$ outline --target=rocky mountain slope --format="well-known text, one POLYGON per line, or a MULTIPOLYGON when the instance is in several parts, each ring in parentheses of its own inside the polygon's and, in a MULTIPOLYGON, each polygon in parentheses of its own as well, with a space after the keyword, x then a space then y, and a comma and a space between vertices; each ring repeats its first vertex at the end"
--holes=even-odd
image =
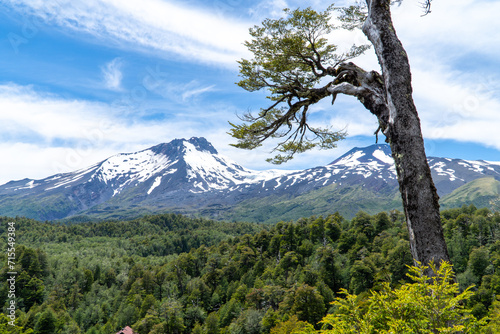
MULTIPOLYGON (((82 170, 56 175, 40 180, 27 179, 9 182, 0 186, 0 215, 11 216, 20 215, 42 220, 62 219, 67 217, 118 218, 163 211, 171 211, 214 218, 268 222, 284 219, 292 219, 313 214, 321 215, 337 211, 347 216, 351 216, 361 209, 372 213, 401 207, 395 170, 388 145, 374 145, 364 148, 354 148, 330 164, 301 171, 283 171, 279 170, 255 171, 247 169, 219 154, 206 139, 194 137, 188 140, 178 139, 135 153, 119 154, 82 170)), ((486 178, 500 181, 500 163, 430 157, 429 162, 440 197, 446 196, 475 180, 486 178)), ((449 199, 449 206, 456 206, 471 200, 462 193, 449 199)), ((482 204, 485 200, 478 191, 474 199, 482 204)), ((494 195, 489 190, 488 199, 494 195)))

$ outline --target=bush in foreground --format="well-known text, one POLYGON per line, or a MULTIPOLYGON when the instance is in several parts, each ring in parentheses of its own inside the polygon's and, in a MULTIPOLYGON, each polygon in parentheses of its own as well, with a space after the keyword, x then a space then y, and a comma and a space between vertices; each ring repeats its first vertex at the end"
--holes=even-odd
MULTIPOLYGON (((335 312, 324 317, 322 321, 323 329, 318 333, 331 334, 367 334, 378 333, 382 334, 397 333, 485 333, 486 319, 477 320, 466 305, 467 300, 474 294, 469 288, 459 294, 459 283, 455 283, 451 265, 443 262, 438 269, 433 263, 428 267, 424 266, 411 267, 408 275, 414 282, 405 284, 393 290, 388 283, 383 283, 378 291, 372 291, 370 296, 366 299, 343 290, 344 298, 337 298, 332 304, 335 308, 335 312), (433 274, 430 278, 424 273, 429 267, 433 274)), ((294 329, 290 329, 288 333, 295 334, 317 333, 311 325, 306 326, 302 323, 294 329)))

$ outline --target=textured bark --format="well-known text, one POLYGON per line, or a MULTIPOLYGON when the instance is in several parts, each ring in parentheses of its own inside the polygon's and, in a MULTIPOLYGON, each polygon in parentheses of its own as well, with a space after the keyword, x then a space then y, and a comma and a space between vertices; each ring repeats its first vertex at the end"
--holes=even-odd
MULTIPOLYGON (((363 26, 363 31, 373 44, 381 67, 385 89, 386 110, 379 109, 377 116, 382 129, 390 145, 395 162, 410 238, 411 253, 415 261, 426 264, 434 260, 437 264, 443 260, 449 261, 449 256, 443 234, 440 218, 438 197, 425 154, 423 137, 420 126, 420 122, 412 96, 411 76, 408 58, 404 49, 395 32, 390 15, 390 0, 366 0, 368 7, 368 17, 363 26)), ((372 113, 377 114, 371 109, 372 113)))

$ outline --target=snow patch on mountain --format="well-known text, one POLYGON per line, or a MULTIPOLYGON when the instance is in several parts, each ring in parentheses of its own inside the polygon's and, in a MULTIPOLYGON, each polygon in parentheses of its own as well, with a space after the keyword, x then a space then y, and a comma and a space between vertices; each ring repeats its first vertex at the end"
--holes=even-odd
POLYGON ((374 151, 373 156, 374 157, 379 160, 386 164, 390 164, 388 165, 394 164, 394 160, 393 160, 392 156, 387 155, 383 150, 378 149, 374 151))
POLYGON ((334 168, 332 175, 342 172, 343 176, 340 178, 346 178, 346 175, 361 175, 366 179, 385 170, 389 173, 383 176, 390 179, 396 179, 396 172, 392 156, 387 153, 388 147, 385 145, 376 145, 366 148, 355 148, 325 167, 330 168, 334 168))
POLYGON ((485 161, 484 162, 490 165, 496 165, 500 166, 500 162, 485 161))
POLYGON ((28 189, 32 189, 40 185, 40 183, 35 183, 35 180, 31 180, 24 185, 25 186, 15 188, 14 190, 28 189))
MULTIPOLYGON (((450 168, 446 168, 448 164, 444 161, 439 161, 435 163, 430 165, 431 170, 433 170, 439 176, 447 176, 449 180, 453 182, 454 181, 459 180, 465 182, 462 178, 460 178, 455 175, 456 171, 454 169, 450 168)), ((443 159, 447 161, 449 160, 445 159, 443 159)))
POLYGON ((367 154, 360 150, 358 150, 346 156, 335 162, 336 165, 343 165, 348 167, 352 167, 356 166, 360 163, 359 159, 367 154))
POLYGON ((485 171, 495 171, 500 174, 495 167, 496 166, 500 166, 500 162, 490 162, 481 160, 475 161, 466 160, 462 160, 461 165, 468 168, 472 171, 479 173, 484 174, 485 171))
POLYGON ((163 169, 167 168, 175 162, 170 161, 168 157, 156 154, 150 150, 146 150, 135 153, 127 154, 118 154, 104 161, 90 178, 96 178, 107 184, 115 182, 121 178, 127 178, 126 183, 138 182, 142 182, 156 174, 163 169))
POLYGON ((190 191, 196 193, 214 190, 222 190, 236 185, 257 183, 265 181, 291 173, 292 171, 277 170, 257 171, 246 169, 233 161, 221 155, 199 150, 191 143, 186 141, 184 144, 185 150, 184 159, 186 162, 188 170, 187 171, 188 179, 193 182, 193 186, 198 189, 190 191), (200 178, 205 182, 199 182, 200 178))
POLYGON ((150 195, 153 190, 161 184, 161 182, 162 176, 157 176, 159 177, 156 177, 153 184, 147 192, 148 195, 150 195))
POLYGON ((77 172, 63 174, 66 175, 60 178, 56 178, 56 179, 60 180, 51 186, 50 187, 51 179, 45 180, 45 183, 49 183, 49 187, 45 188, 44 191, 47 191, 59 188, 64 186, 66 187, 71 184, 80 181, 86 175, 96 167, 96 165, 94 165, 87 168, 82 169, 75 171, 77 172))

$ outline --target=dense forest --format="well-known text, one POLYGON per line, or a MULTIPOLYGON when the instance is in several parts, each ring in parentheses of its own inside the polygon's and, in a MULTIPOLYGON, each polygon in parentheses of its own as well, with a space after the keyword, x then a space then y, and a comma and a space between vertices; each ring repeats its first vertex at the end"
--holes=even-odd
MULTIPOLYGON (((339 310, 337 305, 331 303, 351 292, 361 300, 370 297, 370 290, 379 291, 385 287, 396 288, 409 281, 409 266, 413 265, 404 218, 399 211, 371 215, 360 212, 350 221, 337 214, 324 217, 312 217, 269 225, 219 222, 170 214, 148 216, 130 221, 70 224, 40 222, 23 218, 1 218, 0 234, 7 237, 8 222, 14 222, 16 229, 15 269, 19 273, 16 282, 17 309, 15 327, 8 325, 7 252, 2 252, 0 262, 0 300, 4 314, 0 314, 0 333, 113 334, 125 326, 131 326, 138 334, 182 333, 292 333, 285 325, 309 323, 319 330, 322 318, 339 310)), ((495 295, 500 294, 500 213, 470 206, 442 211, 442 222, 457 281, 462 292, 473 284, 466 306, 477 319, 489 319, 490 332, 496 332, 500 307, 495 295)), ((7 240, 3 236, 0 247, 7 249, 7 240)))

